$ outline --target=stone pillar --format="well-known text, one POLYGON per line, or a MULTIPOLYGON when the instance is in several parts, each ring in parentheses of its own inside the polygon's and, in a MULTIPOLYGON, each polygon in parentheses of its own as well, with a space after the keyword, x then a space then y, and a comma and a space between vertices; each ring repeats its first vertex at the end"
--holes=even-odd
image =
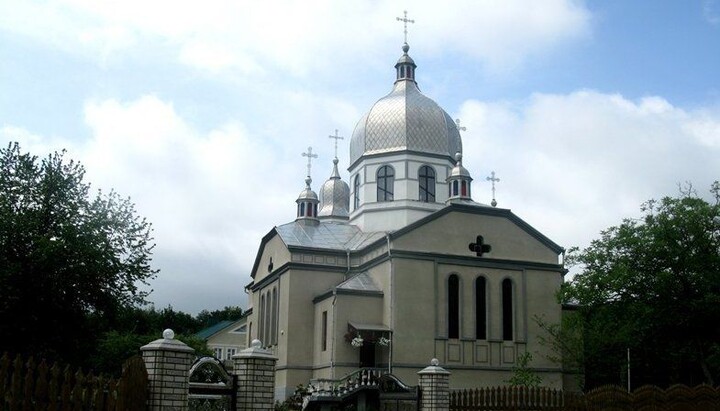
POLYGON ((419 385, 421 392, 421 411, 448 411, 450 403, 449 380, 450 372, 439 366, 439 361, 434 358, 431 361, 431 365, 418 372, 419 376, 419 385))
POLYGON ((148 398, 148 411, 188 411, 189 372, 194 356, 194 349, 179 341, 174 339, 174 332, 167 328, 163 333, 163 338, 154 341, 141 347, 142 355, 147 370, 149 387, 148 398))
POLYGON ((234 367, 233 374, 237 375, 236 411, 269 410, 274 410, 275 366, 277 359, 272 353, 261 348, 261 342, 255 338, 249 348, 243 350, 232 357, 234 367))

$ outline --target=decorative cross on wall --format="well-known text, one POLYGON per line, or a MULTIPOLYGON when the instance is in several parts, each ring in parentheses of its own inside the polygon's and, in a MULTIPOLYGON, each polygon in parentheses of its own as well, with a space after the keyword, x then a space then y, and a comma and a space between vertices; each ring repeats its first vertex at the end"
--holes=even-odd
POLYGON ((304 153, 301 153, 303 157, 308 157, 307 172, 307 176, 311 178, 311 162, 312 158, 318 158, 318 154, 313 154, 312 149, 312 147, 308 147, 308 149, 307 153, 303 152, 304 153))
POLYGON ((404 10, 404 18, 396 17, 397 22, 398 21, 402 21, 404 24, 404 42, 407 43, 407 23, 415 23, 415 21, 413 20, 407 19, 407 10, 404 10))
POLYGON ((335 140, 334 144, 335 152, 335 158, 337 158, 337 150, 338 140, 343 140, 344 138, 345 137, 338 136, 338 131, 339 130, 335 129, 335 134, 333 135, 331 135, 328 137, 335 140))
POLYGON ((484 239, 482 235, 477 235, 475 243, 469 243, 469 250, 475 252, 477 256, 481 256, 485 253, 489 253, 491 250, 491 246, 488 244, 484 244, 484 239))

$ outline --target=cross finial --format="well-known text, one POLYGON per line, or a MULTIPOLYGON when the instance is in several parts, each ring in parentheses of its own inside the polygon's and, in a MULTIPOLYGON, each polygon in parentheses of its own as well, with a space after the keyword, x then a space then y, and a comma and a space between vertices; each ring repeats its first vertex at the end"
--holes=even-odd
POLYGON ((460 125, 460 119, 458 118, 459 119, 455 119, 455 121, 458 131, 465 131, 468 129, 465 127, 460 125))
POLYGON ((415 21, 407 18, 407 10, 402 11, 404 14, 404 18, 396 17, 397 22, 398 21, 402 21, 404 24, 404 42, 407 43, 407 23, 415 23, 415 21))
POLYGON ((492 176, 486 177, 486 181, 491 181, 492 185, 492 200, 491 204, 494 208, 497 204, 495 197, 495 183, 500 181, 500 179, 496 177, 494 170, 493 172, 492 170, 491 175, 492 176))
POLYGON ((311 145, 307 150, 307 153, 303 152, 304 153, 301 153, 303 157, 308 157, 307 172, 307 176, 310 177, 311 175, 311 162, 312 158, 318 158, 318 154, 313 154, 311 145))
POLYGON ((337 152, 338 140, 343 140, 344 138, 345 137, 338 136, 338 131, 339 130, 335 129, 335 134, 333 135, 331 135, 328 137, 335 140, 334 144, 335 152, 335 158, 337 158, 337 152))

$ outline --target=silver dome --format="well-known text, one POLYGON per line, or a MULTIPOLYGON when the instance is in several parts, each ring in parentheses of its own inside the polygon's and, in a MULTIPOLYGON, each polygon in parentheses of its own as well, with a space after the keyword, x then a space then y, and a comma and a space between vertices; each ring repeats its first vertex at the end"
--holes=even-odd
POLYGON ((363 155, 397 152, 406 150, 447 156, 452 159, 456 152, 462 152, 461 136, 454 121, 437 103, 422 94, 413 80, 397 80, 391 93, 377 101, 367 114, 358 122, 353 133, 350 145, 350 165, 354 164, 363 155))
POLYGON ((316 193, 312 190, 310 184, 311 186, 312 179, 308 176, 305 181, 306 185, 305 189, 300 193, 296 202, 299 202, 303 200, 312 200, 317 201, 318 199, 316 193))
POLYGON ((318 212, 318 218, 329 217, 334 217, 347 219, 349 215, 349 210, 350 188, 340 177, 337 166, 338 162, 337 157, 333 161, 333 171, 331 176, 323 185, 320 191, 320 209, 318 212))

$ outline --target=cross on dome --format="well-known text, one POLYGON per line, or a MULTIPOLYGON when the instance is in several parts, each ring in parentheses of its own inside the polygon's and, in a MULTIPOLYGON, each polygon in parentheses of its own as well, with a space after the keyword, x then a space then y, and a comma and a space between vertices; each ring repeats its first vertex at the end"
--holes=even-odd
POLYGON ((455 121, 458 131, 465 131, 468 129, 465 127, 460 125, 460 119, 458 118, 459 119, 455 119, 455 121))
POLYGON ((335 154, 335 158, 337 158, 337 152, 338 144, 338 140, 343 140, 344 138, 345 137, 338 136, 338 129, 335 129, 335 134, 333 135, 331 135, 328 137, 335 140, 334 144, 335 154))
POLYGON ((308 158, 307 169, 307 177, 310 178, 311 174, 311 162, 312 158, 318 158, 318 155, 313 153, 312 151, 312 147, 310 145, 307 150, 308 150, 306 154, 304 151, 301 155, 308 158))
POLYGON ((407 27, 407 23, 415 23, 415 21, 407 18, 407 9, 403 11, 404 14, 404 18, 396 17, 397 22, 398 21, 402 21, 404 24, 404 43, 407 44, 407 32, 408 34, 407 27))

